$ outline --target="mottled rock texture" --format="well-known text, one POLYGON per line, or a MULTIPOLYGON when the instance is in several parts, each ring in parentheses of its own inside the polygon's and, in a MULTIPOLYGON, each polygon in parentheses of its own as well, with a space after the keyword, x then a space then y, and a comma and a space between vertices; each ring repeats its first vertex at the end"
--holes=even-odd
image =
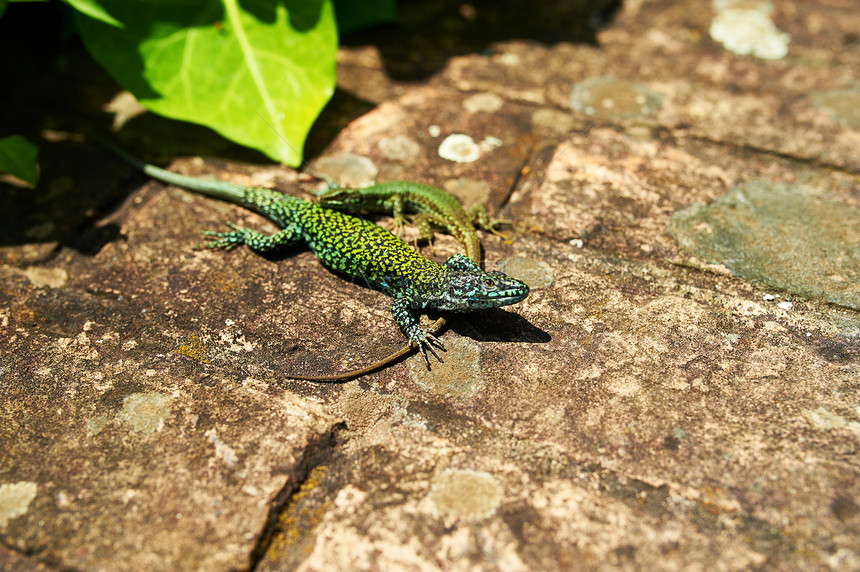
MULTIPOLYGON (((225 219, 269 230, 271 225, 239 209, 144 180, 92 145, 66 143, 63 154, 99 168, 80 170, 71 183, 44 172, 48 187, 75 208, 20 215, 27 228, 5 241, 0 253, 0 566, 10 569, 259 570, 860 569, 860 317, 857 310, 860 136, 850 99, 860 81, 860 20, 848 2, 779 2, 767 16, 788 47, 783 59, 738 55, 710 38, 715 9, 661 2, 629 2, 591 44, 502 40, 484 52, 441 58, 444 66, 416 84, 391 79, 414 46, 384 44, 345 46, 340 56, 343 89, 378 105, 343 128, 314 165, 336 178, 408 179, 439 186, 514 222, 501 236, 483 235, 486 263, 529 281, 533 293, 519 306, 451 319, 443 361, 428 372, 420 356, 351 383, 322 385, 288 380, 289 372, 328 374, 364 365, 402 345, 385 296, 329 273, 300 247, 269 260, 242 249, 228 253, 192 250, 202 230, 221 228, 225 219), (470 138, 469 161, 451 161, 439 148, 453 134, 470 138), (88 187, 99 206, 85 205, 69 189, 88 187)), ((170 167, 183 173, 280 188, 298 196, 311 181, 285 169, 224 161, 179 158, 170 167)), ((202 154, 187 141, 213 139, 155 120, 128 133, 126 142, 151 159, 160 136, 167 154, 202 154)), ((440 260, 460 249, 453 238, 440 235, 423 253, 440 260)))

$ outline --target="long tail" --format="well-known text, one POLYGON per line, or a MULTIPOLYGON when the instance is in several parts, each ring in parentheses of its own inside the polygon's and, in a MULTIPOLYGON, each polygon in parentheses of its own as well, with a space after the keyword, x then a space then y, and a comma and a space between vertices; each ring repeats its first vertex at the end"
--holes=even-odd
POLYGON ((164 183, 175 185, 210 197, 235 203, 241 204, 246 195, 247 187, 229 182, 216 180, 204 180, 186 176, 168 171, 142 161, 129 154, 101 137, 95 137, 99 142, 124 160, 142 171, 149 176, 164 183))

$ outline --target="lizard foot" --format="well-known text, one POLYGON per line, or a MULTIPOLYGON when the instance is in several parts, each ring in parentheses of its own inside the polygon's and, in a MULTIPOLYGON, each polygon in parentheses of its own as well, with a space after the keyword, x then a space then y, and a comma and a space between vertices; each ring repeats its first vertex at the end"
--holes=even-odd
POLYGON ((427 353, 428 349, 440 362, 444 362, 437 352, 435 346, 443 351, 446 351, 444 344, 437 338, 425 330, 418 328, 409 334, 410 344, 414 346, 418 346, 424 356, 427 367, 430 368, 430 362, 427 353))
POLYGON ((219 240, 214 241, 194 246, 194 250, 207 249, 221 249, 228 250, 245 243, 246 230, 232 223, 228 222, 226 224, 234 230, 230 232, 203 231, 201 235, 210 236, 218 238, 219 240))
POLYGON ((478 227, 485 231, 489 232, 503 240, 505 242, 510 242, 508 236, 495 228, 499 225, 505 225, 512 226, 513 221, 505 219, 489 219, 478 223, 478 227))

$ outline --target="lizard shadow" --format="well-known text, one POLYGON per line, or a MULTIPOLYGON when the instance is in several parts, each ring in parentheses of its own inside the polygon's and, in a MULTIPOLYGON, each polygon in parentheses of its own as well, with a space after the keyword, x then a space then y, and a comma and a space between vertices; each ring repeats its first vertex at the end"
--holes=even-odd
MULTIPOLYGON (((548 343, 552 338, 548 332, 534 325, 525 318, 515 313, 498 307, 470 312, 442 312, 431 309, 414 311, 417 316, 418 312, 425 313, 433 320, 441 316, 446 318, 448 327, 460 335, 479 341, 495 342, 548 343)), ((394 300, 386 291, 363 279, 345 274, 321 265, 326 271, 340 279, 370 290, 386 294, 389 300, 394 300)), ((257 253, 265 259, 274 262, 285 260, 309 249, 304 245, 292 245, 279 251, 268 253, 257 253)))
POLYGON ((549 343, 552 338, 548 332, 533 324, 521 315, 499 308, 495 308, 462 314, 452 313, 445 314, 450 329, 460 335, 482 342, 549 343))

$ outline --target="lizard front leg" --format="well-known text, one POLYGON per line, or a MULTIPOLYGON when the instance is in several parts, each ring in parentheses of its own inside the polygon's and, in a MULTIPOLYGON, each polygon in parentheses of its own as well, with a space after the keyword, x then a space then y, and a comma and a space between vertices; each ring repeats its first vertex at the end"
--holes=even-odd
POLYGON ((417 345, 421 350, 429 369, 430 363, 427 354, 428 349, 440 362, 443 361, 435 350, 434 345, 440 349, 445 350, 445 346, 440 340, 430 333, 420 327, 418 322, 412 314, 405 298, 396 298, 392 306, 392 314, 396 322, 409 339, 411 345, 417 345))
POLYGON ((479 203, 473 206, 468 210, 467 215, 474 226, 490 232, 504 238, 504 236, 496 230, 495 226, 502 224, 510 225, 512 221, 504 219, 491 219, 488 214, 484 205, 479 203))
POLYGON ((394 224, 394 234, 401 238, 403 228, 409 221, 404 215, 404 202, 402 196, 398 195, 393 195, 383 202, 383 209, 391 212, 394 224))
POLYGON ((240 227, 230 222, 226 223, 234 231, 226 232, 203 231, 202 235, 217 237, 218 240, 201 245, 194 248, 226 249, 228 250, 245 243, 254 251, 262 253, 277 251, 295 243, 301 239, 301 234, 299 229, 289 226, 279 232, 269 235, 256 230, 240 227))

